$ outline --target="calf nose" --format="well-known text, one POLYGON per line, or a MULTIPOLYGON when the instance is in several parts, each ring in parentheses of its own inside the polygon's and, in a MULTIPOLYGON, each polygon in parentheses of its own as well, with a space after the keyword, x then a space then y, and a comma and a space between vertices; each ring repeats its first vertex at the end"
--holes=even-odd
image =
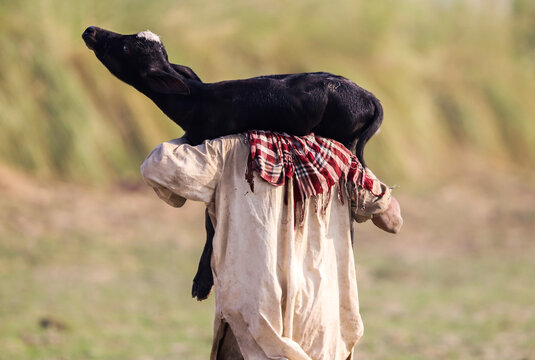
POLYGON ((89 26, 84 32, 82 35, 82 37, 86 37, 93 36, 95 35, 96 31, 97 28, 94 26, 89 26))
POLYGON ((88 48, 92 50, 94 49, 97 43, 96 36, 98 28, 94 26, 90 26, 83 32, 82 37, 88 48))

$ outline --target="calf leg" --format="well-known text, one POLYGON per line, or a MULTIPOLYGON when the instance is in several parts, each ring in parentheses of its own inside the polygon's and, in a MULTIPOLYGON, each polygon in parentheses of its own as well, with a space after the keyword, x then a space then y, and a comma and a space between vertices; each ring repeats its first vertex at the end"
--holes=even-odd
POLYGON ((211 266, 211 257, 213 250, 212 243, 215 231, 208 213, 208 209, 205 210, 205 223, 206 235, 207 235, 205 244, 199 263, 197 272, 193 280, 192 293, 192 297, 196 298, 200 301, 206 299, 209 295, 213 285, 213 276, 211 266))

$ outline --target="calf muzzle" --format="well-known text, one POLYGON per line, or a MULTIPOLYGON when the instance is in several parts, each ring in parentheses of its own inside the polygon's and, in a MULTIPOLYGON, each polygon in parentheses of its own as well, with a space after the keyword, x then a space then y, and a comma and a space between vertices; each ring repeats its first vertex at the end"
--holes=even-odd
POLYGON ((91 50, 95 50, 99 46, 101 46, 108 41, 114 38, 121 36, 121 34, 116 33, 94 26, 90 26, 83 32, 82 37, 87 47, 91 50))
POLYGON ((94 50, 94 48, 97 42, 96 37, 97 31, 102 29, 94 26, 90 26, 83 32, 82 37, 87 46, 90 50, 94 50))

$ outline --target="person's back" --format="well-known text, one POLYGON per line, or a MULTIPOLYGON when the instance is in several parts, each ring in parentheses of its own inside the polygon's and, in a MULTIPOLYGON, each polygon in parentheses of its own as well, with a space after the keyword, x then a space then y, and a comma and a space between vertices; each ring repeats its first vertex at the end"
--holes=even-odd
MULTIPOLYGON (((182 206, 185 198, 206 203, 215 228, 212 260, 216 302, 216 318, 211 359, 235 359, 235 350, 250 359, 316 359, 327 360, 351 358, 354 346, 362 334, 363 328, 359 312, 357 287, 350 231, 352 214, 362 220, 387 211, 390 204, 390 189, 365 172, 356 173, 345 165, 349 150, 336 147, 323 152, 320 146, 331 147, 333 142, 312 136, 299 138, 297 153, 290 136, 287 144, 284 135, 257 132, 246 135, 234 135, 208 141, 198 146, 189 146, 180 139, 161 144, 148 156, 142 167, 143 176, 162 199, 174 206, 182 206), (352 171, 353 183, 345 177, 352 171), (294 175, 284 173, 293 167, 294 175), (337 165, 342 171, 332 171, 337 165)), ((399 219, 396 229, 402 224, 399 219)))

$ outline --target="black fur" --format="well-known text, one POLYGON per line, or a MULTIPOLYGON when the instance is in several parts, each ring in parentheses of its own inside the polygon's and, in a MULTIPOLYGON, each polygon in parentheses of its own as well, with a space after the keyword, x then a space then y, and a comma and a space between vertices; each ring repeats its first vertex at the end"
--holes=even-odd
MULTIPOLYGON (((188 67, 169 63, 164 46, 159 42, 134 35, 123 35, 95 27, 88 27, 82 36, 87 45, 112 74, 146 95, 168 116, 183 129, 193 145, 205 140, 255 129, 285 132, 296 135, 305 135, 313 132, 318 135, 337 140, 355 152, 362 165, 366 166, 363 156, 364 146, 380 127, 383 116, 382 106, 375 96, 346 78, 323 72, 263 76, 247 79, 205 83, 188 67)), ((209 266, 212 248, 213 228, 207 216, 207 241, 191 293, 200 300, 207 297, 212 285, 212 274, 209 266)))

